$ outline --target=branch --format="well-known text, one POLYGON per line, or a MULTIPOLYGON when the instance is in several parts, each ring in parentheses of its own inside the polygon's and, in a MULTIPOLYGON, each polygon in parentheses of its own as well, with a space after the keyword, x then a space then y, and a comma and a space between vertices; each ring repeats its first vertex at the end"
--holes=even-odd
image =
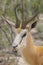
POLYGON ((11 44, 9 37, 8 38, 7 34, 4 29, 0 26, 0 28, 4 33, 10 44, 11 44))
POLYGON ((15 24, 7 19, 3 16, 1 16, 2 20, 6 22, 10 25, 15 27, 15 24))
POLYGON ((6 6, 7 0, 3 1, 2 2, 2 7, 1 5, 3 13, 1 14, 5 15, 6 11, 6 6))

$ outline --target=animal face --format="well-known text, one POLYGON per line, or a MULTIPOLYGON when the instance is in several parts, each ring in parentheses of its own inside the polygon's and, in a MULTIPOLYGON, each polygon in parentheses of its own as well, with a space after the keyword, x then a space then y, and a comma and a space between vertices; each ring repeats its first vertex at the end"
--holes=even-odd
POLYGON ((26 45, 26 41, 27 31, 25 28, 24 30, 20 30, 22 31, 18 34, 16 36, 12 45, 14 49, 15 48, 18 47, 22 47, 26 45))
POLYGON ((21 46, 21 48, 26 46, 27 34, 30 30, 31 28, 29 24, 28 26, 27 24, 26 29, 21 29, 19 33, 18 32, 15 38, 13 44, 12 42, 12 46, 15 50, 15 48, 20 48, 21 46))
POLYGON ((26 29, 21 29, 19 33, 17 31, 17 34, 15 38, 13 44, 12 42, 12 46, 15 50, 15 48, 20 48, 21 46, 21 48, 26 46, 27 38, 27 32, 29 35, 29 33, 31 29, 31 25, 29 23, 27 26, 26 24, 26 29))

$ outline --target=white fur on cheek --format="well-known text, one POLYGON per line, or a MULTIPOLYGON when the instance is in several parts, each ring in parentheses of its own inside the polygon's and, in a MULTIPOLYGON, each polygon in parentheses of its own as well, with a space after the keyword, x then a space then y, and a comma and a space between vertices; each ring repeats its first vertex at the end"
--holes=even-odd
POLYGON ((18 48, 22 48, 26 46, 26 37, 24 37, 20 45, 18 45, 18 48))
POLYGON ((19 45, 20 42, 22 38, 21 38, 19 34, 15 37, 15 39, 12 45, 13 46, 19 45))
POLYGON ((18 46, 17 48, 22 56, 23 56, 22 51, 24 47, 25 49, 26 45, 26 37, 28 36, 24 37, 22 41, 18 46))

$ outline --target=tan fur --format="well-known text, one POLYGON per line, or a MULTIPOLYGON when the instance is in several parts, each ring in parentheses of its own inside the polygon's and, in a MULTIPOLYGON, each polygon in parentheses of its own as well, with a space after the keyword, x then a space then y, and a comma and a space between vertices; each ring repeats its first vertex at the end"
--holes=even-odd
POLYGON ((21 51, 25 60, 28 61, 26 62, 31 64, 29 65, 43 65, 43 46, 36 46, 34 45, 34 41, 32 36, 30 32, 27 32, 27 40, 26 38, 27 42, 26 40, 27 44, 24 48, 21 48, 21 51))
POLYGON ((20 33, 21 29, 22 31, 21 27, 20 27, 16 29, 17 33, 20 33))
MULTIPOLYGON (((28 64, 33 65, 43 65, 43 46, 35 46, 34 43, 35 43, 33 38, 30 32, 27 31, 27 40, 26 38, 27 42, 26 40, 27 44, 26 42, 27 45, 23 48, 20 49, 20 51, 21 51, 24 58, 28 64)), ((18 33, 20 33, 22 29, 20 27, 16 29, 18 33)))
MULTIPOLYGON (((34 43, 35 43, 32 36, 30 32, 27 31, 27 40, 26 38, 27 42, 26 40, 26 46, 25 47, 20 49, 20 51, 21 51, 23 56, 27 62, 28 64, 33 65, 43 65, 43 46, 35 46, 34 43)), ((22 27, 20 27, 16 29, 18 33, 20 33, 22 29, 20 28, 22 27)), ((27 28, 28 28, 28 27, 27 26, 27 28)))

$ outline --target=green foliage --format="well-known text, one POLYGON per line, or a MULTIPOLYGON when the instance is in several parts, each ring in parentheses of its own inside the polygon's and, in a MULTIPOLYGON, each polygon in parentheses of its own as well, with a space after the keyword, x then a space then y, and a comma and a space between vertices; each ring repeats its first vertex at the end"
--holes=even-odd
POLYGON ((11 0, 7 0, 7 4, 5 4, 9 6, 11 4, 11 0))
MULTIPOLYGON (((39 1, 41 0, 24 0, 24 5, 27 11, 28 11, 28 16, 30 14, 31 15, 32 11, 33 13, 35 9, 39 9, 42 13, 43 11, 43 0, 39 1)), ((11 7, 12 3, 12 0, 5 0, 8 2, 4 5, 6 6, 6 11, 5 15, 7 15, 15 18, 14 14, 14 10, 12 10, 13 7, 14 8, 19 2, 20 4, 21 0, 15 0, 14 5, 14 7, 13 5, 11 9, 11 7)), ((1 15, 3 11, 2 10, 2 2, 4 2, 4 0, 0 0, 0 4, 1 2, 0 7, 0 13, 1 15)))

